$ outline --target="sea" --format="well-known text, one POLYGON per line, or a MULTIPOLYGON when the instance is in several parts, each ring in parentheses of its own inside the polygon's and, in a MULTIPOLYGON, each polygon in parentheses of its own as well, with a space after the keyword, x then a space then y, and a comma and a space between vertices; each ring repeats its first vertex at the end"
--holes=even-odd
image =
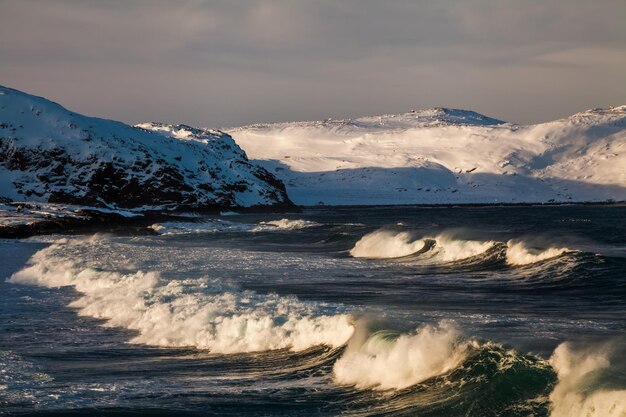
POLYGON ((505 207, 320 207, 289 214, 187 214, 153 225, 101 230, 96 233, 47 235, 18 240, 0 240, 0 415, 69 416, 479 416, 626 416, 626 205, 565 205, 505 207))

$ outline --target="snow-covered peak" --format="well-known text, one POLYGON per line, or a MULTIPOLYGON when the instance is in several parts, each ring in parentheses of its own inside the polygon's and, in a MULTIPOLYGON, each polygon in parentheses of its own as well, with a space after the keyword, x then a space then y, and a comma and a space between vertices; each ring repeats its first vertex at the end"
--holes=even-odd
POLYGON ((598 124, 619 122, 624 123, 626 120, 626 105, 622 105, 620 106, 601 108, 595 108, 580 112, 560 120, 556 122, 584 123, 593 125, 598 124))
POLYGON ((72 112, 60 105, 44 98, 28 94, 8 87, 0 86, 0 114, 4 125, 0 127, 0 135, 11 137, 11 132, 19 131, 20 143, 24 145, 45 147, 51 145, 54 140, 55 145, 70 145, 81 139, 81 135, 85 133, 79 126, 94 131, 105 130, 110 136, 133 136, 134 140, 148 142, 152 139, 146 135, 137 134, 136 129, 123 123, 115 121, 86 116, 72 112))
POLYGON ((414 111, 401 114, 391 114, 376 116, 362 117, 350 121, 354 126, 373 127, 385 127, 389 129, 407 129, 417 127, 424 127, 446 125, 496 125, 506 123, 502 121, 488 117, 473 111, 460 109, 440 108, 426 109, 428 110, 414 111))
POLYGON ((234 132, 241 130, 283 130, 293 128, 323 128, 338 131, 371 131, 402 130, 450 125, 489 126, 500 125, 506 123, 500 120, 488 117, 476 112, 468 110, 444 108, 433 108, 419 111, 412 110, 406 113, 398 114, 388 114, 362 117, 351 119, 328 119, 321 121, 286 122, 272 123, 263 123, 228 129, 226 130, 234 132))
POLYGON ((290 205, 283 184, 267 171, 249 162, 245 154, 227 133, 197 129, 182 125, 144 124, 140 129, 119 122, 80 115, 46 99, 5 87, 0 87, 0 195, 16 200, 69 203, 118 208, 153 209, 160 208, 182 208, 213 209, 235 207, 290 205))

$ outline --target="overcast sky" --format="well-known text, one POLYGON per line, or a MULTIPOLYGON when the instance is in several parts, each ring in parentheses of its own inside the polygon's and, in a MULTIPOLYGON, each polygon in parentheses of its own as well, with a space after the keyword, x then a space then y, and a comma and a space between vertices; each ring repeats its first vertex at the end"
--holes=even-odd
POLYGON ((438 107, 465 108, 517 123, 533 123, 561 117, 589 108, 626 104, 626 0, 477 0, 455 1, 382 0, 204 1, 0 0, 0 84, 52 99, 77 112, 131 122, 160 121, 219 127, 261 122, 351 117, 438 107))

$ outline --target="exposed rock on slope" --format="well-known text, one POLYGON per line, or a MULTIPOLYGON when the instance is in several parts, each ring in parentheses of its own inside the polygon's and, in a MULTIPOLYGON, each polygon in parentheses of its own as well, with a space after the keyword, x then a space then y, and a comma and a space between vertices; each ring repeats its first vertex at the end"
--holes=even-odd
POLYGON ((251 125, 227 130, 250 157, 285 181, 290 197, 297 203, 305 205, 326 204, 395 204, 518 203, 626 200, 626 106, 586 111, 561 120, 529 126, 519 126, 486 117, 471 111, 448 109, 435 109, 396 115, 387 115, 353 119, 251 125))
POLYGON ((119 122, 84 116, 69 111, 56 103, 12 89, 0 86, 0 195, 16 200, 77 204, 101 207, 147 210, 162 209, 211 209, 262 206, 287 207, 291 205, 282 183, 266 170, 248 161, 246 156, 229 135, 218 131, 195 129, 182 125, 145 124, 143 128, 132 127, 119 122))
POLYGON ((12 203, 0 202, 0 238, 7 238, 26 237, 39 234, 54 233, 65 231, 71 232, 95 226, 99 229, 104 223, 109 226, 120 225, 128 225, 150 220, 140 214, 119 210, 48 203, 12 203))

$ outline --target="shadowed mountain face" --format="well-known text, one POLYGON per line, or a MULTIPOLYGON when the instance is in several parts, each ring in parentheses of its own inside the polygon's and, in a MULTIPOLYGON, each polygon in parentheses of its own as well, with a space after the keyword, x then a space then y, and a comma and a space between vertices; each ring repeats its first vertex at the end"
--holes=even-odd
POLYGON ((563 119, 537 125, 523 126, 513 125, 470 111, 440 108, 395 115, 385 115, 352 119, 251 125, 227 130, 251 158, 277 176, 286 184, 290 196, 297 204, 364 205, 409 204, 572 202, 618 200, 626 199, 626 105, 613 108, 588 110, 563 119))
POLYGON ((217 131, 195 129, 182 125, 147 124, 142 128, 132 127, 118 122, 79 115, 45 99, 0 86, 0 195, 16 200, 81 204, 100 207, 146 209, 211 209, 262 206, 291 206, 284 185, 265 169, 249 161, 244 153, 227 134, 217 131))

